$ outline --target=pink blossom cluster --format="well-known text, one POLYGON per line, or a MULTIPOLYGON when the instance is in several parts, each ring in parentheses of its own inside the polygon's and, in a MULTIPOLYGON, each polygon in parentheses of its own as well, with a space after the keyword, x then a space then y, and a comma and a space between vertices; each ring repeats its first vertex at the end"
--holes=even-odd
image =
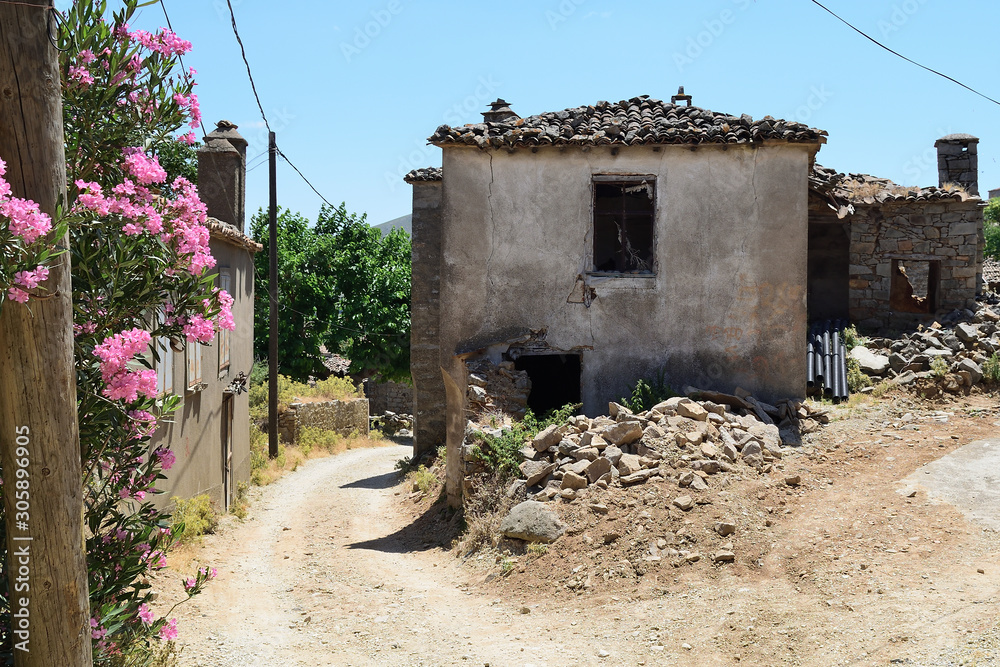
POLYGON ((146 603, 141 603, 138 614, 139 617, 142 622, 147 625, 151 625, 155 619, 155 615, 146 603))
POLYGON ((93 84, 95 80, 92 74, 86 66, 82 65, 69 66, 68 74, 70 79, 79 82, 82 86, 87 87, 93 84))
POLYGON ((170 450, 162 447, 155 449, 154 454, 159 460, 160 466, 164 472, 172 468, 176 460, 176 455, 170 450))
POLYGON ((139 393, 148 397, 156 397, 156 371, 145 369, 136 371, 128 368, 128 363, 132 358, 146 350, 151 340, 150 332, 137 328, 107 337, 93 352, 101 361, 102 378, 105 384, 104 395, 113 400, 125 400, 129 402, 137 400, 139 393))
POLYGON ((234 298, 230 294, 224 290, 218 290, 217 295, 220 308, 220 312, 218 316, 218 325, 220 329, 224 329, 232 331, 235 330, 235 321, 232 312, 232 307, 234 302, 234 298))
POLYGON ((168 57, 175 55, 183 55, 192 49, 192 43, 182 39, 169 29, 161 28, 159 32, 154 34, 144 30, 133 31, 130 36, 147 48, 168 57))
POLYGON ((39 284, 48 278, 49 272, 48 268, 42 265, 38 265, 34 271, 20 271, 15 273, 14 278, 15 285, 10 286, 8 290, 8 298, 21 303, 25 303, 29 298, 29 293, 25 290, 37 288, 39 284))
MULTIPOLYGON (((51 220, 49 216, 41 212, 37 204, 31 201, 10 196, 11 188, 6 179, 0 178, 0 214, 8 219, 8 229, 15 236, 19 237, 26 243, 30 244, 51 230, 51 220)), ((0 177, 6 175, 6 163, 0 158, 0 177)))
POLYGON ((198 342, 209 343, 214 339, 215 331, 212 321, 199 314, 195 314, 188 319, 186 324, 183 325, 183 332, 189 342, 198 342))
POLYGON ((143 185, 148 185, 158 183, 162 183, 166 178, 166 172, 160 165, 157 156, 147 157, 139 148, 131 148, 126 150, 124 165, 127 171, 134 176, 137 182, 143 185))
POLYGON ((167 641, 176 639, 178 635, 177 624, 177 619, 172 617, 160 630, 159 635, 161 639, 167 641))
POLYGON ((173 96, 174 101, 183 109, 186 111, 189 118, 189 125, 192 129, 196 129, 200 126, 202 119, 199 102, 196 94, 193 93, 186 96, 178 93, 173 96))
POLYGON ((144 233, 159 234, 163 242, 171 245, 187 265, 183 267, 196 276, 216 264, 209 247, 210 234, 205 224, 207 220, 207 209, 198 197, 196 187, 180 176, 172 184, 172 188, 177 194, 176 198, 168 201, 158 198, 145 186, 164 182, 166 174, 156 158, 146 156, 138 148, 127 149, 124 167, 138 182, 127 179, 114 187, 111 196, 106 195, 98 183, 79 180, 75 183, 80 192, 77 198, 77 211, 89 211, 103 217, 112 214, 124 219, 123 230, 126 235, 132 236, 144 233))

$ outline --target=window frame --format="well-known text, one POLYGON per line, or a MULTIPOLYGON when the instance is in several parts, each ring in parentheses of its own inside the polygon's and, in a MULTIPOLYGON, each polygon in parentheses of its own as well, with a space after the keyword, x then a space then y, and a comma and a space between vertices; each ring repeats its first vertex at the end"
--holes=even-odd
MULTIPOLYGON (((232 334, 233 332, 227 329, 220 329, 217 335, 218 357, 218 375, 219 379, 225 378, 229 373, 231 366, 231 356, 232 334)), ((232 277, 229 267, 220 268, 218 273, 219 289, 224 290, 231 295, 233 294, 231 287, 232 283, 232 277)))
MULTIPOLYGON (((657 177, 653 174, 591 174, 591 201, 589 227, 589 235, 590 241, 587 260, 589 268, 588 275, 593 276, 620 279, 624 278, 643 279, 654 278, 657 274, 657 207, 658 203, 657 190, 657 177), (625 270, 621 271, 598 270, 595 262, 598 216, 603 214, 598 209, 598 186, 605 185, 621 186, 623 188, 644 185, 648 188, 650 195, 650 208, 648 213, 630 212, 625 209, 625 198, 622 199, 621 219, 627 236, 629 218, 648 217, 650 232, 650 266, 648 271, 625 270)), ((617 254, 623 253, 624 249, 618 249, 617 254)))
MULTIPOLYGON (((173 394, 173 377, 174 351, 168 337, 159 336, 154 338, 152 343, 154 347, 153 364, 156 374, 157 383, 156 390, 156 398, 163 398, 173 394)), ((158 317, 161 326, 165 320, 165 314, 161 311, 158 317)))

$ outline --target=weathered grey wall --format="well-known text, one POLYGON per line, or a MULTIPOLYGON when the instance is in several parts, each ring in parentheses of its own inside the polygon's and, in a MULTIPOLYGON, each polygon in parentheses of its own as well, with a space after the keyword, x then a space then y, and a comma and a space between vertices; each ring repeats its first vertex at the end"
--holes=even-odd
POLYGON ((414 385, 413 413, 414 417, 414 457, 446 443, 446 399, 440 359, 439 333, 440 311, 441 219, 442 182, 413 182, 411 310, 411 375, 414 385))
MULTIPOLYGON (((166 441, 176 456, 175 465, 157 485, 166 492, 155 500, 165 506, 174 495, 185 498, 207 493, 220 508, 225 506, 223 495, 223 445, 225 434, 222 410, 225 389, 241 371, 249 377, 253 359, 253 264, 251 252, 245 248, 213 237, 209 244, 217 263, 216 269, 228 268, 232 277, 233 315, 238 327, 231 333, 231 362, 228 370, 220 374, 218 340, 202 348, 202 374, 206 387, 200 391, 186 392, 186 366, 184 352, 174 352, 173 380, 175 393, 182 397, 183 403, 174 416, 174 423, 162 426, 154 437, 154 445, 166 441)), ((244 393, 235 397, 233 423, 233 484, 250 481, 249 411, 248 394, 244 393)))
POLYGON ((850 312, 852 320, 867 328, 906 327, 919 320, 933 317, 893 312, 889 305, 892 259, 935 260, 940 262, 940 283, 938 293, 938 311, 948 311, 958 308, 974 308, 975 296, 982 283, 983 241, 983 214, 980 199, 966 201, 946 200, 938 202, 886 203, 874 206, 857 205, 855 214, 849 218, 851 223, 850 280, 850 312))
POLYGON ((582 350, 582 397, 586 414, 605 412, 608 401, 626 394, 638 378, 651 377, 663 367, 667 382, 678 390, 687 384, 726 391, 740 386, 764 398, 803 396, 805 389, 807 222, 807 177, 811 146, 781 144, 758 148, 705 146, 693 151, 686 147, 622 147, 615 156, 607 146, 586 151, 576 148, 488 152, 453 146, 442 151, 444 172, 440 324, 440 361, 448 376, 449 454, 460 445, 464 430, 465 368, 454 352, 459 342, 517 327, 547 330, 547 343, 555 350, 582 350), (593 174, 652 174, 657 177, 655 277, 590 277, 593 174), (596 295, 589 307, 570 296, 582 291, 577 279, 584 280, 596 295))
POLYGON ((377 382, 372 379, 365 379, 363 383, 364 393, 369 402, 369 410, 372 415, 378 415, 389 411, 399 414, 413 414, 414 392, 412 386, 405 384, 391 381, 377 382))
POLYGON ((282 439, 292 444, 297 444, 303 428, 317 428, 334 432, 345 437, 354 435, 365 437, 369 436, 369 401, 365 399, 354 399, 352 400, 335 400, 319 402, 294 403, 279 417, 279 429, 287 435, 282 439))

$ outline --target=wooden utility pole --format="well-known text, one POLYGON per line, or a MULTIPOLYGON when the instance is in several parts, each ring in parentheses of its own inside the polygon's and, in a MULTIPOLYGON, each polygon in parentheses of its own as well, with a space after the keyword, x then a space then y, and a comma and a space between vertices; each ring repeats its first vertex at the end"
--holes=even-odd
MULTIPOLYGON (((78 432, 72 322, 72 298, 69 254, 58 257, 46 283, 48 298, 19 303, 7 299, 0 314, 0 444, 6 523, 14 663, 17 667, 92 666, 87 566, 84 548, 81 455, 78 432)), ((43 212, 53 215, 66 187, 59 56, 49 37, 51 0, 21 0, 17 3, 0 3, 0 157, 6 161, 13 195, 36 201, 43 212)), ((51 240, 66 248, 67 236, 51 240)))
POLYGON ((277 227, 276 163, 277 151, 275 133, 269 131, 269 273, 268 284, 269 306, 269 380, 268 423, 269 457, 274 458, 278 456, 278 334, 278 312, 277 227))

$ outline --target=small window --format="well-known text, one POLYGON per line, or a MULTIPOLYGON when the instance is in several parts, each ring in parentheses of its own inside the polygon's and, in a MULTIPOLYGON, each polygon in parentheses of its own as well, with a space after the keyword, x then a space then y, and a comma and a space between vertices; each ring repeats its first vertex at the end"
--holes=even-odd
MULTIPOLYGON (((220 378, 224 378, 230 367, 231 343, 232 331, 225 329, 220 329, 218 333, 218 370, 220 378)), ((228 269, 221 269, 219 273, 219 288, 232 295, 231 282, 231 275, 228 269)))
POLYGON ((593 273, 631 274, 652 274, 654 270, 653 260, 655 204, 655 180, 652 176, 630 179, 602 177, 594 178, 593 229, 593 273))
POLYGON ((890 287, 890 307, 893 311, 906 313, 931 314, 937 310, 937 294, 939 282, 940 268, 938 261, 905 260, 893 259, 890 287))
POLYGON ((188 391, 197 391, 203 388, 202 371, 202 345, 196 341, 187 341, 185 349, 185 353, 187 372, 187 387, 188 391))

